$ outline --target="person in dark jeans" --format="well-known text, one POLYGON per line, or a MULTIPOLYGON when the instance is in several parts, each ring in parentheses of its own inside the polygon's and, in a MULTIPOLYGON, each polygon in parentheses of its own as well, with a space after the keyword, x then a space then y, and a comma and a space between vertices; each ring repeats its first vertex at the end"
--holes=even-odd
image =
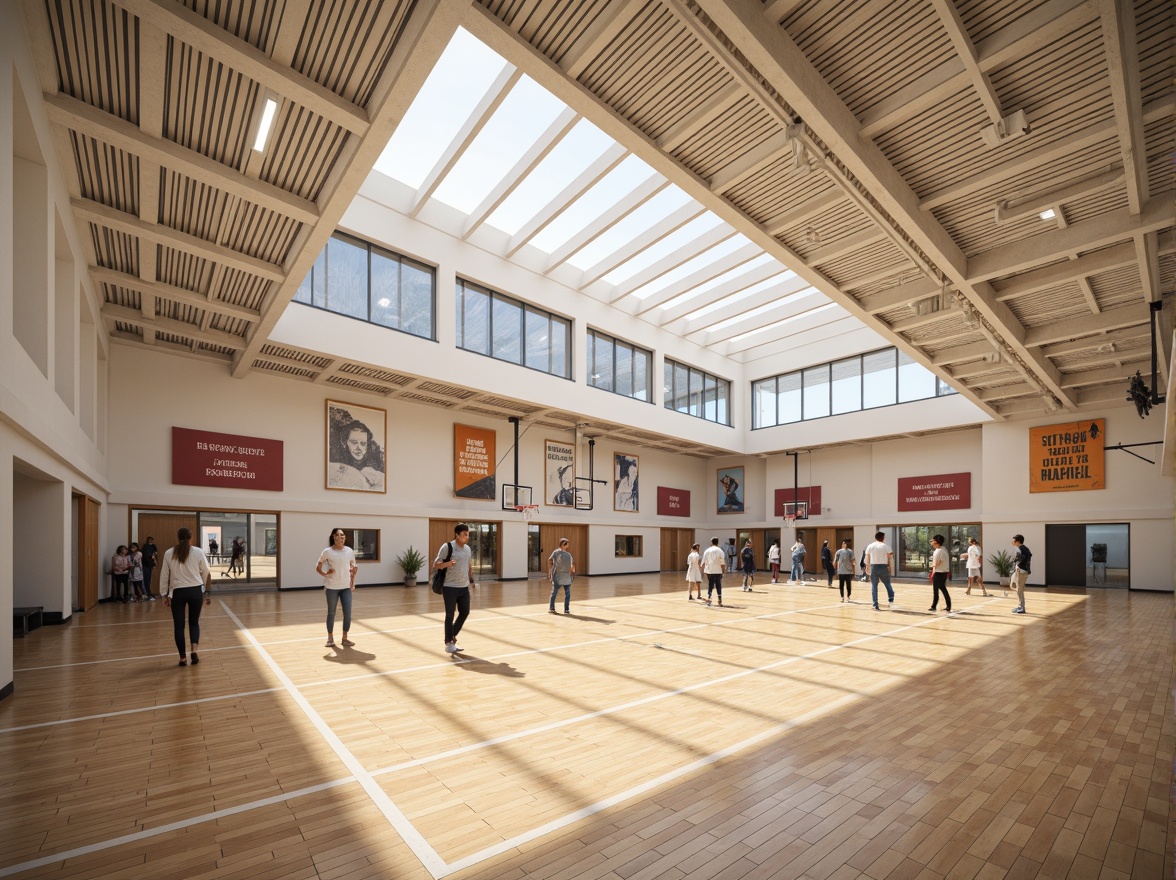
POLYGON ((158 548, 152 536, 148 536, 144 544, 140 549, 142 556, 143 580, 143 587, 149 600, 154 601, 155 597, 151 588, 153 568, 156 566, 158 558, 158 548))
POLYGON ((827 539, 822 543, 821 556, 821 560, 827 574, 827 586, 832 589, 835 569, 832 552, 829 547, 827 539))
POLYGON ((442 589, 446 612, 444 633, 446 653, 456 654, 463 650, 457 643, 457 638, 470 612, 471 589, 477 589, 477 584, 472 576, 471 563, 472 552, 468 545, 469 539, 469 526, 460 522, 454 528, 454 539, 440 547, 434 561, 433 569, 447 569, 442 589))
POLYGON ((166 551, 162 565, 160 590, 165 606, 170 607, 173 617, 175 642, 179 653, 179 667, 188 666, 184 629, 186 611, 191 644, 191 662, 193 666, 200 662, 198 652, 200 633, 199 619, 203 605, 210 604, 211 574, 205 555, 201 549, 191 544, 192 532, 186 527, 178 529, 176 546, 166 551))

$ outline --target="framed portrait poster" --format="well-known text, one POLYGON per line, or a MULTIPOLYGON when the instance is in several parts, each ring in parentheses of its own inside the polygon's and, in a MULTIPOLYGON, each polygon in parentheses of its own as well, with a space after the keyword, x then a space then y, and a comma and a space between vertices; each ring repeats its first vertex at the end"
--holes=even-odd
POLYGON ((614 511, 627 512, 639 512, 638 456, 626 453, 616 452, 614 456, 614 511))
POLYGON ((744 475, 744 467, 719 468, 717 474, 717 514, 744 513, 744 493, 743 489, 744 475))
POLYGON ((328 400, 326 419, 326 489, 386 493, 386 410, 349 403, 328 400))
POLYGON ((492 430, 454 423, 454 490, 457 497, 478 500, 495 500, 497 494, 496 485, 496 432, 492 430))
POLYGON ((545 440, 545 503, 551 506, 573 507, 575 502, 575 448, 573 444, 559 441, 545 440))

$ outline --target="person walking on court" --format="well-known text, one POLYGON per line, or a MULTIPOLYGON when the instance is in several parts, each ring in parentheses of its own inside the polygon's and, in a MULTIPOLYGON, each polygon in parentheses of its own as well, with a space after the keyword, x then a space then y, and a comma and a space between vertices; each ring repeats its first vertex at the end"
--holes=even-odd
POLYGON ((935 534, 931 540, 933 551, 931 577, 933 588, 933 599, 929 611, 936 612, 940 592, 944 598, 946 613, 951 614, 951 598, 946 585, 950 570, 950 557, 944 546, 945 540, 943 535, 935 534))
POLYGON ((1024 537, 1020 534, 1015 534, 1012 539, 1012 544, 1016 550, 1017 556, 1015 560, 1010 584, 1017 592, 1019 603, 1017 607, 1013 609, 1013 613, 1022 614, 1026 613, 1025 602, 1025 589, 1027 578, 1031 571, 1031 563, 1032 553, 1024 544, 1024 537))
POLYGON ((442 589, 445 606, 445 622, 444 627, 445 651, 451 654, 458 653, 463 650, 457 643, 457 637, 470 613, 471 590, 478 587, 472 575, 471 564, 472 551, 469 547, 469 525, 459 522, 454 529, 454 539, 440 547, 433 564, 433 569, 447 569, 442 589))
POLYGON ((982 551, 975 537, 970 537, 966 553, 960 556, 960 560, 966 560, 966 568, 968 576, 968 586, 964 595, 970 595, 974 584, 981 589, 985 598, 989 596, 983 583, 982 576, 982 551))
POLYGON ((828 541, 824 540, 822 544, 821 555, 822 564, 827 574, 827 586, 832 589, 835 570, 833 562, 833 554, 829 547, 828 541))
POLYGON ((865 554, 867 562, 870 566, 871 592, 873 610, 880 610, 878 602, 878 584, 880 580, 887 590, 889 604, 894 605, 895 596, 891 583, 891 568, 893 553, 890 547, 884 543, 885 534, 879 530, 875 535, 875 540, 866 547, 865 554))
POLYGON ((570 614, 570 590, 574 579, 575 569, 573 557, 569 551, 569 540, 561 537, 558 548, 551 555, 548 561, 548 571, 552 586, 552 590, 549 603, 549 613, 556 614, 555 602, 560 589, 564 589, 564 614, 570 614))
POLYGON ((754 576, 756 572, 754 552, 751 540, 746 541, 741 553, 741 559, 743 575, 743 585, 742 587, 744 591, 753 592, 754 576))
POLYGON ((691 546, 691 552, 688 556, 686 578, 688 586, 688 600, 695 600, 695 592, 701 601, 701 584, 703 579, 701 565, 700 545, 696 543, 691 546))
POLYGON ((722 578, 726 565, 726 556, 724 551, 719 545, 719 538, 714 536, 711 540, 711 545, 702 555, 702 568, 708 579, 708 592, 706 603, 710 607, 712 600, 712 594, 717 592, 718 605, 722 608, 722 578))
POLYGON ((325 579, 324 584, 327 608, 326 622, 327 636, 325 647, 334 648, 333 629, 337 605, 341 602, 343 607, 342 647, 350 647, 354 645, 349 636, 352 614, 352 602, 358 568, 353 548, 346 546, 346 532, 339 527, 330 533, 329 544, 320 555, 315 572, 325 579))
POLYGON ((855 561, 854 554, 850 547, 850 542, 845 540, 835 556, 839 582, 839 591, 842 603, 846 603, 850 601, 855 568, 855 561))
POLYGON ((790 549, 792 565, 790 579, 789 583, 798 583, 803 584, 804 578, 804 561, 807 551, 802 537, 798 536, 796 541, 790 549))
POLYGON ((771 573, 771 582, 774 584, 778 583, 778 579, 780 564, 780 551, 779 540, 773 542, 768 552, 768 560, 771 573))
POLYGON ((726 556, 726 572, 733 573, 737 570, 739 554, 736 545, 736 539, 732 538, 724 549, 726 556))
POLYGON ((192 532, 186 526, 178 529, 176 545, 165 552, 161 570, 160 590, 165 606, 170 607, 173 616, 174 636, 180 659, 178 665, 182 667, 188 665, 184 631, 186 611, 191 650, 191 662, 193 666, 199 663, 198 650, 201 632, 199 623, 202 607, 211 603, 211 573, 204 552, 191 544, 192 532))

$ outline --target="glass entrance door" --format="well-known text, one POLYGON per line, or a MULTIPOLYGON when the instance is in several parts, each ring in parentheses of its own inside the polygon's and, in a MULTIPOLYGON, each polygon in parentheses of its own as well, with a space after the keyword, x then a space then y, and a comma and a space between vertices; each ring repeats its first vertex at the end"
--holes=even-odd
POLYGON ((498 571, 497 563, 499 550, 498 541, 498 523, 485 523, 469 522, 470 532, 469 546, 471 551, 471 572, 475 577, 496 576, 498 571))

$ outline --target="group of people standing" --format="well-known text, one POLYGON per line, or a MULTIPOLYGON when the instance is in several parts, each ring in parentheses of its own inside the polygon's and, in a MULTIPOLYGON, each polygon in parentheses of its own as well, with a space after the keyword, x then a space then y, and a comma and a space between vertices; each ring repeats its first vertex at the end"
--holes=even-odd
POLYGON ((111 560, 110 570, 113 576, 113 589, 111 598, 126 603, 145 601, 155 601, 156 597, 151 590, 152 574, 157 561, 158 549, 150 535, 143 545, 133 542, 129 546, 120 544, 111 560))
MULTIPOLYGON (((229 566, 225 574, 231 577, 245 573, 244 559, 245 555, 245 541, 240 535, 232 540, 230 547, 230 557, 229 566)), ((214 559, 220 555, 220 546, 215 535, 209 538, 209 557, 214 559)))

